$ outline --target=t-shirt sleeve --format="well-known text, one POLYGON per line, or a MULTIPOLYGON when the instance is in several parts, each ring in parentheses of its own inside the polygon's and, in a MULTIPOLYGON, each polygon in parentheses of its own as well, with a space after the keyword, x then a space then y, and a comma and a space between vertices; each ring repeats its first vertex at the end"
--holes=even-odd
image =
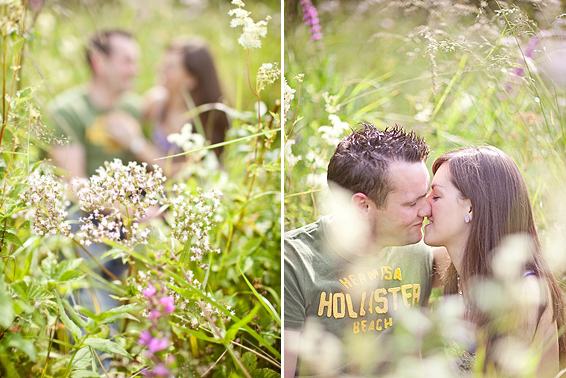
POLYGON ((301 288, 299 279, 300 275, 300 261, 297 257, 296 249, 290 241, 285 240, 284 247, 284 329, 302 331, 305 321, 306 315, 304 296, 301 288))
POLYGON ((78 142, 84 145, 84 130, 78 130, 81 124, 81 123, 77 116, 74 112, 63 106, 55 106, 53 103, 48 108, 48 121, 55 137, 61 138, 62 137, 67 139, 71 142, 78 142))

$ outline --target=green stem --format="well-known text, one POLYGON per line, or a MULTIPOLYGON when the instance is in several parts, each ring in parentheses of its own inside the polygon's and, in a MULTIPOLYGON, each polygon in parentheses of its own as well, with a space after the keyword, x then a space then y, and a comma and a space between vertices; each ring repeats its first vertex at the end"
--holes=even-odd
POLYGON ((101 264, 100 264, 92 254, 79 242, 74 238, 70 239, 74 242, 89 255, 98 266, 107 274, 111 277, 119 281, 123 283, 121 284, 126 284, 123 280, 119 278, 107 269, 101 264))

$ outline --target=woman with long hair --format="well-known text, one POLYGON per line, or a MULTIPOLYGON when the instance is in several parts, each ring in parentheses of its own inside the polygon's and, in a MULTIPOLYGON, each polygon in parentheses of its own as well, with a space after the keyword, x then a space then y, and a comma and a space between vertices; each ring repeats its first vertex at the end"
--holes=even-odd
MULTIPOLYGON (((215 109, 217 103, 222 102, 222 94, 220 84, 212 55, 204 39, 194 37, 190 38, 181 37, 174 40, 165 53, 160 66, 160 85, 149 90, 146 96, 146 106, 145 116, 154 124, 153 135, 154 142, 165 153, 170 153, 176 147, 167 140, 167 136, 173 133, 180 133, 183 126, 187 123, 192 124, 192 132, 204 133, 204 137, 212 144, 220 143, 224 141, 229 124, 225 113, 215 109), (189 116, 190 110, 193 117, 189 116)), ((219 157, 223 148, 217 148, 214 150, 219 157)))
MULTIPOLYGON (((543 255, 533 216, 533 212, 526 184, 517 166, 511 158, 495 147, 478 147, 457 150, 441 155, 433 164, 432 170, 434 175, 428 200, 431 205, 431 216, 425 230, 424 242, 429 245, 445 247, 450 257, 450 263, 444 275, 444 294, 460 295, 466 307, 466 318, 476 326, 477 343, 485 347, 484 371, 490 367, 501 368, 496 351, 503 341, 518 340, 540 352, 540 358, 537 368, 537 377, 553 377, 566 363, 566 336, 564 332, 564 296, 543 255), (529 241, 522 246, 525 252, 516 272, 504 272, 507 278, 512 277, 514 284, 506 287, 520 287, 525 298, 530 299, 517 307, 502 305, 505 295, 498 302, 500 313, 493 312, 486 304, 495 293, 486 289, 486 282, 502 283, 501 272, 512 268, 497 266, 502 261, 495 256, 505 248, 506 240, 512 237, 522 237, 529 241), (514 320, 511 328, 507 323, 514 320)), ((519 250, 512 252, 520 256, 519 250)))

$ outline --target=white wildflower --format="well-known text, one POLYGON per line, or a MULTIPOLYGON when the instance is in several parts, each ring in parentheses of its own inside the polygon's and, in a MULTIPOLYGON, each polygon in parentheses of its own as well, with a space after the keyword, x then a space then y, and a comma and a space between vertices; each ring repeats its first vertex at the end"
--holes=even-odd
POLYGON ((342 122, 338 116, 332 114, 328 117, 332 126, 321 126, 318 130, 321 135, 322 139, 330 146, 337 146, 346 131, 350 129, 350 125, 346 122, 342 122))
POLYGON ((272 84, 280 78, 281 72, 278 66, 278 63, 263 63, 259 69, 256 78, 257 87, 258 91, 264 90, 266 86, 272 84))
POLYGON ((329 95, 329 93, 325 91, 322 95, 325 101, 325 109, 327 113, 333 114, 339 111, 341 106, 337 104, 337 100, 338 100, 340 96, 338 95, 329 95))
POLYGON ((288 168, 292 168, 293 167, 301 160, 302 160, 302 156, 298 155, 297 156, 293 155, 292 148, 292 147, 296 142, 296 140, 290 139, 285 144, 285 163, 288 168))
POLYGON ((54 175, 50 173, 42 175, 37 171, 33 171, 26 179, 27 188, 20 194, 20 199, 31 209, 28 213, 33 219, 33 230, 36 235, 55 235, 59 233, 70 237, 71 225, 65 222, 67 215, 64 204, 67 201, 63 198, 63 188, 61 183, 56 180, 54 175))
MULTIPOLYGON (((182 128, 180 133, 172 133, 167 136, 167 140, 171 143, 173 143, 180 147, 184 152, 195 150, 206 146, 206 138, 197 132, 193 132, 193 125, 187 122, 182 128)), ((185 156, 192 158, 195 161, 199 161, 203 159, 206 155, 208 151, 206 150, 195 152, 185 156)))
POLYGON ((232 4, 237 5, 238 8, 230 10, 228 14, 234 17, 231 21, 231 27, 243 26, 243 32, 237 41, 246 49, 261 48, 261 38, 265 38, 267 31, 267 23, 272 17, 268 16, 265 21, 259 21, 256 24, 250 16, 251 12, 247 11, 242 8, 246 5, 241 1, 233 1, 232 4))
POLYGON ((192 243, 188 250, 190 254, 190 260, 201 263, 204 255, 207 253, 220 253, 219 249, 213 249, 208 239, 208 233, 214 224, 214 216, 216 211, 220 204, 220 199, 223 195, 222 192, 213 189, 203 194, 202 189, 198 188, 196 197, 186 193, 179 196, 172 201, 173 213, 175 217, 172 227, 172 235, 183 244, 192 243))
POLYGON ((284 91, 283 112, 283 118, 285 121, 287 113, 290 109, 291 105, 291 101, 294 99, 294 95, 296 91, 296 90, 292 89, 287 83, 287 81, 285 77, 284 80, 284 91))
POLYGON ((147 244, 149 229, 140 230, 138 226, 139 220, 145 217, 149 208, 159 203, 158 196, 164 197, 163 183, 166 179, 158 166, 154 166, 154 172, 147 172, 145 162, 141 165, 131 161, 126 167, 118 158, 110 163, 106 162, 104 167, 97 169, 97 175, 93 175, 87 185, 81 187, 77 193, 81 210, 91 213, 86 217, 80 218, 82 234, 85 245, 102 242, 106 238, 130 247, 140 244, 147 244))

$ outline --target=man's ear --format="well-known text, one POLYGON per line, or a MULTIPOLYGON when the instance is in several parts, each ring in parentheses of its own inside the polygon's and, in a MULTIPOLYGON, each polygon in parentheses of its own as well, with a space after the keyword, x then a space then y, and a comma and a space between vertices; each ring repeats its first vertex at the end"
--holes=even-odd
POLYGON ((90 59, 92 69, 94 76, 98 76, 103 74, 104 73, 105 65, 105 55, 101 52, 99 51, 95 51, 91 54, 90 59))
POLYGON ((352 195, 351 202, 354 208, 359 215, 365 218, 369 217, 368 216, 371 211, 371 207, 372 201, 364 194, 359 192, 352 195))

